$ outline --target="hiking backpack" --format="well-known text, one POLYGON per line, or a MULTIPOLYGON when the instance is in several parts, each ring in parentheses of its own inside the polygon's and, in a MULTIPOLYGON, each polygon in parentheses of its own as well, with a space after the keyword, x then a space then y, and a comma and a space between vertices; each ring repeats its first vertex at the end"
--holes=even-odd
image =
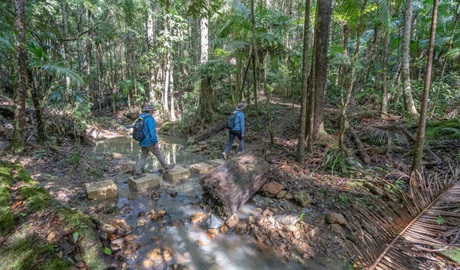
POLYGON ((233 129, 236 125, 236 116, 237 112, 235 112, 231 113, 227 118, 226 123, 226 128, 229 129, 233 129))
POLYGON ((150 116, 146 116, 145 118, 139 117, 137 119, 134 123, 133 125, 133 129, 132 138, 137 141, 142 141, 146 136, 144 132, 144 119, 150 116))

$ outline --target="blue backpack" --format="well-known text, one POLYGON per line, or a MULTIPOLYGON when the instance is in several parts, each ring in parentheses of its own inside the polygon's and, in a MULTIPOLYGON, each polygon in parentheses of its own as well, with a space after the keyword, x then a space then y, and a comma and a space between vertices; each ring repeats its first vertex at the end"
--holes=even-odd
POLYGON ((133 125, 133 129, 132 138, 137 141, 142 141, 146 136, 145 132, 144 131, 144 119, 152 116, 147 116, 144 118, 143 118, 139 116, 136 120, 133 125))
POLYGON ((236 116, 237 112, 235 111, 233 112, 227 117, 226 124, 226 128, 229 129, 233 129, 236 125, 236 116))

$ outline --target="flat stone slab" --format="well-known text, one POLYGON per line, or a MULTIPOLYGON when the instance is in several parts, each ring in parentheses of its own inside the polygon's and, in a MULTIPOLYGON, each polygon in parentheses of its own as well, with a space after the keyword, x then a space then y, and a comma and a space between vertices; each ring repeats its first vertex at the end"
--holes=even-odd
POLYGON ((145 190, 147 189, 156 187, 160 185, 162 180, 160 176, 156 175, 157 174, 145 173, 147 174, 143 177, 136 179, 133 178, 135 177, 130 177, 128 183, 129 186, 135 190, 145 190))
POLYGON ((191 175, 191 174, 190 170, 176 165, 173 169, 168 172, 166 172, 162 175, 168 180, 173 181, 173 182, 177 180, 186 179, 190 177, 191 175))
POLYGON ((222 165, 226 162, 225 161, 224 159, 215 159, 213 160, 209 160, 208 163, 215 167, 217 167, 222 165))
POLYGON ((203 163, 199 163, 195 164, 189 166, 190 171, 199 173, 200 174, 204 174, 214 169, 214 166, 210 164, 202 162, 203 163))
POLYGON ((118 193, 118 188, 114 181, 112 180, 105 180, 101 181, 89 183, 86 183, 85 185, 88 198, 94 200, 102 200, 110 198, 117 197, 118 193))

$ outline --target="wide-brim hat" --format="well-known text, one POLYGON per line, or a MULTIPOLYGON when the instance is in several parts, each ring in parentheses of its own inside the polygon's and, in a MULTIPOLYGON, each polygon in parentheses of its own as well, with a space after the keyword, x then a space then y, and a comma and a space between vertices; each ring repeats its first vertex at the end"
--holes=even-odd
POLYGON ((154 111, 155 109, 155 107, 153 105, 149 104, 148 104, 144 106, 143 111, 154 111))
POLYGON ((246 108, 247 104, 242 102, 240 103, 236 106, 236 110, 242 110, 246 108))

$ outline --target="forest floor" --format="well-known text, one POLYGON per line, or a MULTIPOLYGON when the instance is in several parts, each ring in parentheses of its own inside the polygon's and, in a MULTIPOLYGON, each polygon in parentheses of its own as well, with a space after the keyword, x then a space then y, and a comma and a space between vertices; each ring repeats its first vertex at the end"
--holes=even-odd
MULTIPOLYGON (((298 136, 299 116, 300 107, 295 103, 280 100, 272 103, 272 113, 274 144, 271 143, 268 127, 268 118, 266 114, 260 114, 258 123, 255 107, 250 106, 245 110, 246 120, 245 151, 262 157, 272 166, 267 176, 267 182, 275 182, 281 184, 282 188, 292 194, 302 191, 307 191, 310 201, 305 205, 297 205, 304 222, 309 225, 309 230, 302 233, 313 233, 308 242, 308 248, 299 249, 281 236, 290 238, 291 232, 279 230, 277 240, 267 235, 255 235, 261 243, 271 243, 271 248, 277 250, 288 259, 301 261, 320 255, 345 261, 347 254, 345 242, 341 235, 346 234, 346 221, 354 218, 351 205, 357 199, 371 193, 362 183, 368 181, 375 184, 386 183, 402 189, 406 188, 412 157, 412 142, 404 142, 403 135, 393 135, 394 145, 390 146, 384 141, 377 142, 366 140, 365 131, 370 126, 378 126, 396 130, 405 124, 397 117, 390 117, 386 120, 373 113, 354 113, 351 120, 355 129, 363 138, 370 161, 367 165, 363 162, 351 137, 345 138, 349 156, 341 154, 336 149, 339 113, 328 109, 325 130, 331 134, 321 140, 303 164, 299 164, 295 159, 298 136), (332 220, 331 215, 337 218, 332 220)), ((99 224, 96 218, 100 212, 117 214, 111 207, 87 199, 84 184, 116 175, 120 170, 129 171, 133 167, 115 168, 113 157, 95 154, 90 146, 78 146, 73 140, 63 137, 55 137, 54 142, 49 145, 29 143, 25 151, 18 155, 5 151, 2 155, 2 161, 19 162, 28 170, 32 178, 39 182, 39 186, 45 188, 58 203, 75 211, 81 211, 93 218, 93 222, 99 224)), ((57 216, 49 212, 38 215, 15 214, 15 220, 30 224, 35 222, 37 234, 57 244, 61 253, 72 258, 72 268, 84 269, 90 266, 84 256, 80 255, 82 247, 75 247, 75 230, 69 230, 67 226, 56 224, 50 225, 55 219, 50 218, 57 216), (54 230, 56 235, 49 235, 54 230)), ((124 126, 132 124, 132 119, 127 118, 122 111, 115 115, 101 114, 93 116, 91 125, 94 137, 110 137, 130 134, 124 126)), ((438 140, 425 161, 433 172, 447 170, 449 162, 459 164, 459 151, 460 145, 458 141, 438 140)), ((211 159, 219 158, 228 136, 226 130, 222 130, 202 142, 207 145, 199 154, 211 159)), ((195 125, 196 130, 188 136, 195 136, 211 130, 225 120, 225 115, 213 123, 195 125)), ((433 269, 457 269, 458 265, 440 258, 436 261, 431 262, 433 269)), ((270 214, 290 214, 293 210, 274 207, 269 209, 270 214)), ((165 125, 164 131, 170 135, 179 135, 175 125, 165 125)), ((1 245, 6 244, 11 235, 2 235, 0 239, 0 255, 5 248, 1 245)), ((114 265, 114 256, 104 256, 109 265, 114 265)), ((11 190, 13 199, 20 195, 15 192, 14 181, 11 190)), ((237 154, 233 150, 230 154, 230 159, 237 154)), ((399 133, 387 131, 388 136, 399 133)), ((12 212, 19 211, 20 207, 15 207, 12 212)), ((292 240, 298 236, 292 232, 292 240)), ((414 130, 408 130, 414 135, 414 130)))

